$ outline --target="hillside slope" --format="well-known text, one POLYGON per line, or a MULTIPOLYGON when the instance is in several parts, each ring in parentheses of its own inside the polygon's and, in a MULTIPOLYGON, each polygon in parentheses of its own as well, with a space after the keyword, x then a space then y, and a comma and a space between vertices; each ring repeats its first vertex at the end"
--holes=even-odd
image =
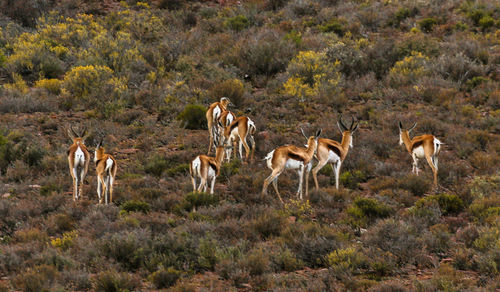
POLYGON ((202 1, 50 1, 24 0, 1 3, 0 29, 0 290, 130 291, 168 289, 175 291, 224 290, 298 290, 315 291, 336 290, 411 291, 500 289, 500 35, 500 4, 489 1, 322 1, 304 0, 202 1), (284 144, 305 145, 299 126, 309 133, 323 128, 323 137, 341 141, 337 122, 341 113, 348 124, 353 116, 360 124, 341 170, 339 191, 329 164, 318 174, 319 191, 310 179, 310 196, 301 202, 295 194, 298 183, 296 172, 286 171, 277 181, 285 204, 281 204, 271 187, 266 195, 261 194, 263 181, 271 172, 262 160, 268 152, 284 144), (237 116, 248 115, 256 124, 256 161, 252 165, 236 160, 223 164, 213 195, 192 193, 188 162, 208 149, 205 109, 225 95, 235 104, 230 108, 237 116), (92 151, 103 134, 107 150, 117 158, 118 172, 113 205, 97 205, 95 166, 91 162, 82 200, 74 203, 66 152, 71 142, 65 131, 69 125, 92 130, 86 143, 92 151), (444 145, 439 157, 438 188, 432 188, 432 173, 425 160, 420 160, 420 176, 412 175, 412 158, 399 142, 398 120, 408 127, 418 122, 411 135, 434 134, 444 145))

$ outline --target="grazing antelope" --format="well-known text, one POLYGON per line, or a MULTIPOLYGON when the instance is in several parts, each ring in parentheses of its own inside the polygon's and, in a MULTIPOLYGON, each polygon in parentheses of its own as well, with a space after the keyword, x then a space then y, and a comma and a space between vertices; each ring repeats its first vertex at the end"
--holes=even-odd
MULTIPOLYGON (((247 162, 249 155, 252 163, 254 159, 255 145, 255 141, 252 135, 255 133, 256 129, 254 122, 249 118, 244 116, 236 119, 228 126, 223 127, 223 135, 225 139, 227 146, 230 146, 233 142, 234 153, 234 157, 236 160, 236 148, 237 142, 239 145, 238 147, 239 151, 240 159, 243 160, 242 149, 242 145, 245 149, 245 162, 247 162), (247 136, 250 143, 250 148, 247 142, 247 136)), ((227 162, 230 162, 232 147, 226 147, 226 156, 227 162)), ((219 126, 223 126, 220 123, 219 126)))
POLYGON ((207 154, 210 154, 211 149, 212 145, 214 142, 214 136, 218 134, 216 126, 215 128, 214 126, 214 122, 216 122, 225 110, 226 112, 229 105, 232 105, 230 101, 227 97, 222 97, 219 102, 212 103, 209 107, 206 113, 206 116, 209 134, 209 140, 210 138, 208 152, 207 154))
POLYGON ((352 117, 352 121, 349 129, 345 126, 342 120, 342 116, 340 116, 337 124, 342 134, 342 138, 341 143, 330 139, 322 138, 318 140, 318 144, 316 154, 318 161, 318 163, 312 171, 316 189, 319 189, 317 178, 317 174, 327 163, 331 163, 332 168, 334 171, 335 177, 336 189, 339 189, 339 175, 341 166, 348 153, 349 147, 353 148, 352 139, 352 135, 357 130, 359 122, 355 124, 354 117, 352 117))
POLYGON ((283 204, 283 201, 278 191, 277 180, 280 174, 286 169, 298 170, 299 179, 299 187, 297 193, 301 200, 302 198, 302 186, 304 169, 306 172, 306 198, 308 195, 308 182, 309 172, 312 166, 312 160, 317 148, 317 142, 322 130, 318 130, 315 136, 311 136, 308 138, 301 129, 302 134, 308 139, 307 146, 307 148, 297 147, 293 145, 287 145, 279 147, 268 153, 264 160, 266 160, 268 168, 272 169, 272 172, 270 176, 266 178, 263 185, 262 194, 266 194, 268 185, 272 182, 278 197, 283 204))
POLYGON ((198 155, 190 164, 190 174, 193 187, 193 191, 206 192, 207 188, 207 184, 210 179, 211 181, 210 194, 213 194, 215 181, 217 176, 219 175, 221 164, 224 158, 225 151, 224 146, 225 139, 223 135, 219 136, 214 136, 214 141, 216 149, 216 157, 211 157, 204 155, 198 155), (197 190, 196 185, 196 179, 200 177, 200 183, 197 190))
POLYGON ((103 138, 101 138, 95 150, 94 161, 96 165, 97 180, 98 182, 97 191, 100 205, 102 202, 102 198, 101 194, 103 194, 105 199, 105 204, 108 205, 108 191, 109 193, 109 203, 112 203, 113 188, 113 184, 115 180, 117 170, 117 166, 116 161, 112 155, 105 153, 105 149, 103 147, 103 138))
POLYGON ((75 201, 82 196, 82 192, 83 182, 86 175, 88 171, 90 156, 84 143, 85 139, 88 138, 89 134, 85 127, 78 135, 75 131, 71 126, 67 131, 70 138, 72 139, 73 143, 69 148, 67 152, 68 156, 68 160, 70 171, 73 181, 73 185, 74 189, 73 194, 73 200, 75 201))
POLYGON ((434 179, 433 182, 435 188, 437 186, 438 156, 442 143, 434 136, 429 134, 413 137, 413 139, 410 139, 409 133, 416 127, 417 123, 415 123, 409 130, 404 130, 401 122, 399 122, 400 141, 400 145, 404 144, 409 152, 413 159, 413 163, 412 172, 418 175, 419 170, 418 165, 418 160, 425 157, 428 163, 432 170, 434 179))

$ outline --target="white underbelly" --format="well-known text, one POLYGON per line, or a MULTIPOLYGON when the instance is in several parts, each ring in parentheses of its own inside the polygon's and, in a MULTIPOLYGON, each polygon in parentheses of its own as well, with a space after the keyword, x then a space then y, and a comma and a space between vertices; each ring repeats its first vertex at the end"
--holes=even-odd
POLYGON ((208 172, 208 174, 207 175, 209 180, 215 176, 216 174, 215 170, 211 167, 209 167, 208 172))
POLYGON ((337 163, 340 159, 340 157, 334 152, 330 150, 329 151, 328 162, 331 163, 337 163))
POLYGON ((304 162, 293 159, 288 159, 285 165, 285 168, 288 169, 298 169, 302 167, 303 163, 304 162))
POLYGON ((413 151, 414 155, 418 158, 424 158, 425 156, 425 154, 423 146, 420 146, 413 149, 413 151))

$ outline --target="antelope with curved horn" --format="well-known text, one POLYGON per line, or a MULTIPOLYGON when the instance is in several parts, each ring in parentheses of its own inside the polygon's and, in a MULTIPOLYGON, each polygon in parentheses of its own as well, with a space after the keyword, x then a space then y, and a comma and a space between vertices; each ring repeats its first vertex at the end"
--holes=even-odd
POLYGON ((72 139, 73 143, 69 148, 67 152, 70 171, 72 177, 74 190, 73 191, 73 200, 75 201, 82 196, 82 192, 83 182, 87 173, 90 160, 90 156, 84 143, 85 139, 88 138, 89 134, 85 127, 78 135, 71 125, 67 130, 68 136, 72 139))
POLYGON ((317 174, 327 163, 331 163, 332 168, 334 171, 335 177, 336 189, 339 189, 339 175, 341 166, 349 151, 349 147, 353 148, 352 139, 353 133, 357 130, 359 122, 355 124, 354 117, 352 117, 352 121, 349 129, 345 126, 342 120, 342 116, 340 116, 337 124, 342 134, 342 139, 340 143, 330 139, 322 138, 318 140, 316 156, 318 160, 318 163, 312 171, 316 189, 319 189, 317 178, 317 174))
POLYGON ((425 157, 433 173, 433 183, 435 188, 437 185, 438 161, 438 155, 441 148, 442 142, 438 140, 435 136, 428 134, 413 137, 411 140, 409 134, 416 126, 417 124, 416 122, 410 129, 406 130, 403 127, 401 121, 399 121, 400 142, 399 143, 400 145, 404 144, 407 150, 413 158, 413 162, 412 173, 418 174, 419 170, 418 165, 418 159, 421 159, 425 157))
POLYGON ((212 103, 209 107, 206 113, 206 116, 209 134, 209 146, 207 154, 210 154, 211 149, 214 142, 214 136, 218 135, 217 127, 214 127, 214 123, 217 121, 224 111, 227 111, 227 106, 232 105, 228 97, 222 97, 219 102, 212 103))
POLYGON ((272 172, 270 176, 266 178, 263 185, 262 194, 266 194, 268 185, 272 182, 276 193, 280 201, 284 203, 278 191, 277 180, 280 174, 286 169, 297 170, 299 177, 299 186, 297 194, 301 200, 302 198, 302 187, 304 170, 306 173, 306 185, 305 190, 306 198, 308 195, 308 180, 309 174, 312 164, 312 160, 317 148, 317 141, 322 131, 321 129, 317 131, 316 135, 314 136, 307 137, 301 128, 301 132, 308 141, 307 144, 307 148, 297 147, 293 145, 287 145, 279 147, 268 153, 264 160, 266 160, 268 168, 272 169, 272 172))
POLYGON ((216 157, 211 157, 204 155, 199 155, 191 161, 190 166, 190 174, 193 187, 193 191, 206 192, 209 179, 211 181, 210 194, 213 194, 216 177, 219 175, 221 164, 224 158, 225 150, 224 142, 225 142, 224 136, 215 136, 214 141, 216 148, 216 157), (196 179, 200 177, 200 184, 196 188, 196 179))
MULTIPOLYGON (((229 146, 233 143, 234 153, 234 158, 236 158, 236 148, 237 142, 239 145, 238 147, 239 151, 240 159, 243 160, 243 156, 242 145, 245 149, 245 162, 247 162, 250 154, 250 160, 253 164, 254 159, 255 145, 255 141, 253 137, 256 130, 255 123, 249 118, 244 116, 238 118, 232 122, 229 126, 222 127, 223 129, 222 135, 225 137, 226 145, 229 146), (247 142, 247 137, 250 143, 250 147, 247 142)), ((230 162, 232 147, 226 147, 226 156, 227 162, 230 162)), ((223 125, 219 123, 219 127, 223 125)))
POLYGON ((106 154, 103 145, 103 138, 101 138, 95 150, 94 161, 96 165, 97 180, 98 182, 97 191, 100 205, 102 202, 102 193, 104 196, 106 206, 108 203, 108 196, 109 198, 109 203, 112 203, 113 191, 113 184, 115 180, 117 169, 117 165, 116 161, 112 155, 106 154))

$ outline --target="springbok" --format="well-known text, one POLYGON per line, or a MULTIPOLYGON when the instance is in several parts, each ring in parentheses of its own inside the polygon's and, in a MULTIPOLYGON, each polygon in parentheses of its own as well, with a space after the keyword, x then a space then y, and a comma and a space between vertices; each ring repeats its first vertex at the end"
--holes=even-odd
POLYGON ((222 97, 219 102, 212 103, 209 107, 206 113, 206 116, 209 134, 209 146, 207 154, 210 154, 211 148, 214 141, 214 136, 218 134, 217 127, 214 127, 215 123, 216 123, 223 112, 227 110, 227 106, 232 105, 228 97, 222 97))
POLYGON ((190 174, 193 187, 193 191, 206 192, 207 188, 208 181, 211 180, 210 194, 213 194, 216 177, 219 175, 221 164, 224 158, 225 150, 224 142, 225 142, 224 136, 215 136, 214 141, 216 148, 216 157, 211 157, 204 155, 199 155, 191 161, 190 166, 190 174), (196 179, 200 177, 200 183, 197 189, 196 185, 196 179))
POLYGON ((418 165, 418 159, 421 159, 425 157, 433 173, 433 183, 434 187, 437 187, 438 159, 438 155, 441 148, 442 142, 438 140, 435 136, 428 134, 413 137, 413 139, 410 139, 409 133, 416 127, 417 123, 415 123, 409 130, 404 130, 401 122, 399 122, 400 141, 399 143, 400 145, 404 144, 407 150, 412 157, 413 161, 412 173, 418 174, 419 170, 418 165))
MULTIPOLYGON (((250 160, 253 164, 254 159, 255 145, 255 141, 253 137, 256 130, 255 123, 249 118, 244 116, 236 119, 228 126, 223 127, 223 131, 222 133, 225 139, 227 146, 233 144, 234 152, 234 157, 236 160, 236 146, 238 142, 238 146, 240 158, 243 162, 243 157, 242 148, 245 147, 245 162, 247 162, 250 154, 250 160), (250 144, 250 148, 247 142, 247 137, 250 144)), ((227 162, 230 162, 232 147, 226 147, 226 158, 227 162)), ((220 123, 219 126, 223 126, 220 123)))
POLYGON ((112 155, 106 154, 103 145, 103 138, 101 138, 95 150, 94 161, 96 165, 97 180, 98 182, 97 191, 100 205, 102 202, 102 198, 101 194, 103 194, 105 199, 105 204, 108 205, 108 191, 109 193, 109 203, 112 203, 113 193, 113 184, 115 180, 117 169, 117 165, 116 161, 112 155))
MULTIPOLYGON (((301 200, 302 198, 302 187, 304 170, 306 173, 306 185, 305 190, 306 198, 308 195, 308 180, 309 174, 312 164, 312 160, 317 148, 317 141, 322 131, 321 129, 317 131, 316 136, 309 136, 307 144, 307 148, 297 147, 293 145, 289 145, 281 146, 268 153, 264 160, 266 160, 268 168, 272 170, 271 175, 266 178, 263 185, 262 194, 266 194, 268 185, 272 182, 276 193, 280 201, 284 203, 278 191, 277 180, 280 174, 286 169, 297 170, 299 177, 299 185, 297 194, 301 200)), ((302 129, 301 130, 302 134, 307 137, 302 129)))
POLYGON ((90 156, 84 143, 85 139, 88 138, 89 134, 85 127, 78 135, 71 125, 67 130, 68 136, 72 139, 73 143, 69 148, 67 152, 70 171, 72 177, 73 183, 73 200, 75 201, 82 196, 82 192, 83 184, 85 177, 88 171, 90 156))
POLYGON ((352 117, 352 121, 349 129, 345 126, 342 120, 342 116, 340 116, 337 124, 342 134, 342 138, 341 143, 330 139, 324 138, 319 139, 316 154, 318 161, 318 163, 312 171, 316 189, 319 189, 317 178, 317 174, 327 163, 331 163, 332 169, 334 170, 336 189, 339 189, 339 175, 341 166, 349 151, 349 147, 353 148, 352 140, 352 136, 357 129, 359 123, 355 124, 354 117, 352 117))

